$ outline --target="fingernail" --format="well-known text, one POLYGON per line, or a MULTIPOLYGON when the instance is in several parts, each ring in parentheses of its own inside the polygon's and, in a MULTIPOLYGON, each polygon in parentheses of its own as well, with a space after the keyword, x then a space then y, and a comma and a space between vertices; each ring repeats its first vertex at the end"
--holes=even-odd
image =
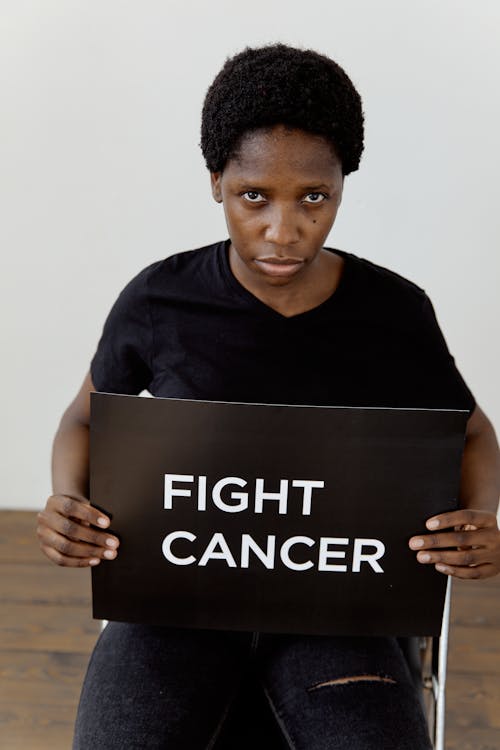
POLYGON ((113 550, 107 550, 104 552, 104 556, 109 559, 113 559, 116 555, 116 552, 113 550))
POLYGON ((445 566, 441 564, 437 564, 436 567, 437 570, 444 573, 448 573, 449 571, 449 569, 445 566))
POLYGON ((412 549, 416 549, 422 547, 424 544, 424 540, 420 538, 419 539, 415 539, 410 542, 410 545, 412 549))
POLYGON ((418 556, 419 561, 424 562, 429 562, 431 558, 430 554, 426 553, 420 553, 418 556))
POLYGON ((104 527, 109 525, 109 520, 103 517, 99 517, 97 521, 97 522, 99 525, 104 527))
POLYGON ((115 548, 118 546, 118 541, 115 541, 117 540, 111 538, 107 538, 106 541, 106 545, 110 547, 115 548))
POLYGON ((437 520, 432 520, 427 522, 427 527, 430 529, 434 529, 438 527, 439 525, 439 521, 437 520))
POLYGON ((95 559, 91 559, 89 562, 89 565, 94 566, 100 563, 100 560, 96 558, 95 559))

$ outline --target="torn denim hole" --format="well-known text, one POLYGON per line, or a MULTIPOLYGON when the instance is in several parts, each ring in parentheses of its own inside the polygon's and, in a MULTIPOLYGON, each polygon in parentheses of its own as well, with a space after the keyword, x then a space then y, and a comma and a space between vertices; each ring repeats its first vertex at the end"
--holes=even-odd
POLYGON ((316 690, 323 687, 348 684, 358 682, 381 682, 393 684, 396 684, 396 680, 386 676, 372 675, 360 675, 356 676, 350 676, 339 678, 317 683, 307 688, 308 691, 316 690))

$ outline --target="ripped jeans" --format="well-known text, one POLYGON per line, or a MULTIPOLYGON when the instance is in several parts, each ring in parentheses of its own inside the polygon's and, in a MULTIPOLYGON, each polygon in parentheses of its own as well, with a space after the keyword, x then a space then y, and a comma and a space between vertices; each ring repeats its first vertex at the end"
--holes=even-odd
MULTIPOLYGON (((243 686, 252 683, 265 697, 282 744, 259 743, 268 750, 279 747, 308 750, 432 750, 423 710, 403 655, 395 638, 308 636, 178 628, 110 622, 101 633, 91 656, 83 686, 76 721, 72 750, 215 750, 236 698, 243 686)), ((256 717, 248 714, 241 734, 251 733, 256 717)), ((245 744, 236 742, 230 746, 237 750, 245 744)))

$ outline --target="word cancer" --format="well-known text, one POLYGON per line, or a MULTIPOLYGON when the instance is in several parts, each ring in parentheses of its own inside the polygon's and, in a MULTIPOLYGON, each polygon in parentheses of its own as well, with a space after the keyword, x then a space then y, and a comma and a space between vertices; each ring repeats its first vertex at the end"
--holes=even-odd
MULTIPOLYGON (((348 566, 344 563, 331 563, 330 559, 346 559, 347 549, 332 549, 332 547, 345 547, 350 544, 351 539, 343 537, 321 537, 314 563, 310 558, 299 562, 291 557, 293 548, 303 544, 310 549, 316 545, 315 540, 307 536, 297 535, 284 540, 279 549, 279 558, 286 567, 295 571, 303 571, 316 567, 319 571, 348 572, 348 566)), ((181 539, 193 543, 198 538, 191 531, 177 530, 168 534, 164 539, 162 545, 162 552, 167 561, 178 566, 192 565, 197 562, 197 566, 205 566, 212 560, 223 560, 228 567, 237 568, 238 564, 222 532, 215 532, 208 543, 202 555, 198 560, 192 553, 181 557, 172 550, 173 543, 181 539)), ((362 562, 366 563, 377 573, 384 572, 378 561, 385 554, 385 546, 380 539, 354 538, 353 543, 351 570, 354 574, 360 572, 362 562), (366 551, 367 547, 372 548, 371 552, 366 551)), ((260 546, 250 534, 242 534, 239 552, 240 568, 249 568, 250 552, 268 569, 275 569, 276 554, 276 535, 268 535, 265 547, 260 546)))

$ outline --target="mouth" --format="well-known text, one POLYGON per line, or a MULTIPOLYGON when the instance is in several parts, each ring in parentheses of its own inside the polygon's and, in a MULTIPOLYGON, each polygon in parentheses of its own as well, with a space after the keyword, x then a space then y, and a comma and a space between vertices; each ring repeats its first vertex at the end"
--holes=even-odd
POLYGON ((305 261, 294 258, 280 258, 273 256, 268 257, 255 259, 255 262, 264 273, 273 276, 290 276, 296 273, 301 268, 305 261))

